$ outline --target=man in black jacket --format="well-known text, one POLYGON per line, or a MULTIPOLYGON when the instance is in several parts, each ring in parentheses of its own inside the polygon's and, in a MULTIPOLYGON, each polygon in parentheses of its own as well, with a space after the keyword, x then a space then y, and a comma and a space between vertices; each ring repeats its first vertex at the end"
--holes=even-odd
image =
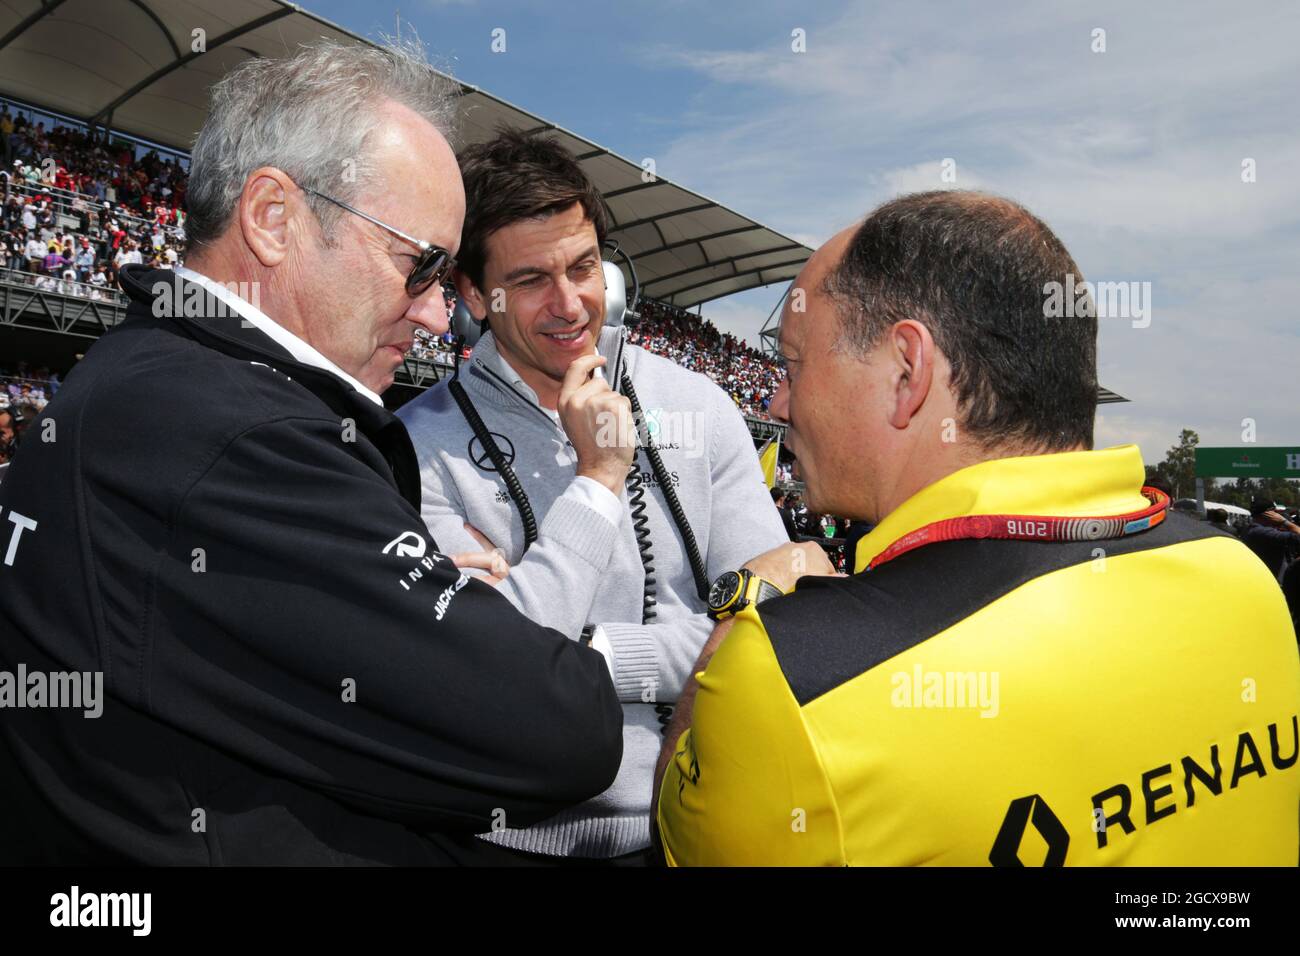
MULTIPOLYGON (((621 710, 602 654, 524 618, 486 582, 468 579, 426 534, 419 513, 419 475, 407 431, 379 401, 417 326, 441 333, 447 320, 439 283, 458 243, 465 202, 454 157, 441 131, 449 102, 426 67, 400 52, 321 44, 285 61, 253 59, 214 88, 213 109, 196 145, 191 171, 188 270, 124 269, 129 318, 92 347, 32 429, 0 492, 0 862, 293 863, 498 862, 497 849, 470 834, 532 823, 605 790, 621 758, 621 710), (100 714, 51 693, 59 680, 90 695, 101 680, 100 714)), ((586 439, 598 415, 627 411, 606 384, 566 382, 565 424, 591 474, 622 482, 634 435, 602 449, 586 439)))
POLYGON ((1275 578, 1280 579, 1290 561, 1300 547, 1300 527, 1279 512, 1271 499, 1263 496, 1255 496, 1250 503, 1252 522, 1242 531, 1241 539, 1266 565, 1275 578))
POLYGON ((794 523, 794 514, 785 492, 778 488, 773 487, 771 491, 771 497, 781 519, 790 541, 799 541, 799 535, 794 523))

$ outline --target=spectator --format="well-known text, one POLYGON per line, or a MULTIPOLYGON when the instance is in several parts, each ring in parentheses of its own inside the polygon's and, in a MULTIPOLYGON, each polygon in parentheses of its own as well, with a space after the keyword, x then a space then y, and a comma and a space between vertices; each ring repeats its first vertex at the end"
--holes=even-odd
POLYGON ((1271 500, 1257 495, 1252 501, 1250 507, 1252 522, 1242 534, 1242 541, 1260 558, 1279 581, 1288 563, 1295 555, 1300 545, 1300 526, 1279 514, 1271 500))
POLYGON ((851 568, 855 565, 858 543, 875 527, 874 523, 862 518, 845 521, 843 550, 847 567, 851 568))
POLYGON ((1229 524, 1228 513, 1222 509, 1215 508, 1207 509, 1207 521, 1214 527, 1226 533, 1232 534, 1233 530, 1229 524))
POLYGON ((94 253, 90 246, 89 240, 83 237, 75 258, 75 264, 79 281, 85 282, 89 279, 95 260, 94 253))
POLYGON ((798 493, 793 492, 788 495, 787 500, 795 527, 797 535, 802 536, 809 535, 811 517, 806 504, 798 493))
POLYGON ((794 522, 792 511, 788 504, 785 492, 774 487, 771 491, 773 502, 777 509, 790 541, 799 541, 799 535, 794 522))
POLYGON ((138 248, 134 242, 126 239, 118 250, 113 260, 115 269, 118 273, 123 266, 133 264, 142 264, 142 258, 138 248))
POLYGON ((1292 619, 1293 628, 1300 640, 1300 559, 1293 559, 1282 574, 1281 585, 1292 619))
POLYGON ((19 272, 23 270, 26 263, 25 254, 25 242, 22 231, 6 233, 4 244, 5 265, 10 271, 19 272))
POLYGON ((25 254, 27 261, 27 271, 37 275, 42 272, 44 258, 47 252, 45 245, 34 234, 29 232, 25 248, 25 254))
POLYGON ((42 266, 42 270, 45 274, 53 276, 59 275, 66 261, 60 251, 59 243, 50 241, 47 245, 47 253, 44 257, 42 266))

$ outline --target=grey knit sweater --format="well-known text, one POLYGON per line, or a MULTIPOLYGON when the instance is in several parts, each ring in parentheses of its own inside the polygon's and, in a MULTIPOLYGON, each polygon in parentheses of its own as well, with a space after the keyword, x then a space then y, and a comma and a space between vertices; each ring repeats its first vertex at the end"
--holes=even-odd
MULTIPOLYGON (((522 521, 501 480, 483 454, 445 381, 400 409, 422 467, 423 518, 440 549, 448 554, 480 548, 462 527, 467 520, 505 552, 513 568, 499 590, 525 614, 576 639, 585 623, 600 624, 612 647, 615 683, 624 709, 624 753, 619 775, 606 793, 528 829, 501 829, 484 837, 509 847, 547 854, 599 858, 619 855, 648 846, 652 776, 666 720, 711 629, 676 527, 642 449, 636 459, 647 480, 645 501, 657 589, 656 617, 642 625, 644 571, 624 489, 622 521, 616 527, 573 492, 577 456, 559 425, 499 354, 489 332, 462 366, 460 381, 516 472, 536 516, 539 535, 525 555, 522 521)), ((599 343, 609 382, 618 382, 620 361, 629 371, 651 433, 704 557, 709 580, 788 540, 764 483, 753 444, 734 402, 707 378, 622 341, 618 329, 605 329, 599 343)))

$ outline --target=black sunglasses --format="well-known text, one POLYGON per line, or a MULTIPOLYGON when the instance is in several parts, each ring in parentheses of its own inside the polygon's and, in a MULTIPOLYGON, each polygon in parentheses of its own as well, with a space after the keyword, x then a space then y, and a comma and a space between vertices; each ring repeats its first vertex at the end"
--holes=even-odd
POLYGON ((456 260, 446 249, 415 238, 361 211, 346 203, 312 189, 299 186, 302 190, 327 201, 368 221, 420 249, 421 253, 406 280, 405 289, 410 297, 417 298, 435 283, 443 283, 456 264, 456 260))

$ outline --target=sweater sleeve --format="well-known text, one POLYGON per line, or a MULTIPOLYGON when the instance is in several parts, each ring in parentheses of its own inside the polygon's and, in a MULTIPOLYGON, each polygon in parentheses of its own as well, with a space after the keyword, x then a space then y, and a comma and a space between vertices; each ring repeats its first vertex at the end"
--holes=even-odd
MULTIPOLYGON (((538 528, 538 538, 496 589, 514 606, 538 622, 576 639, 586 624, 602 576, 609 564, 617 537, 618 526, 589 503, 575 481, 557 499, 538 528)), ((453 481, 448 481, 436 455, 421 466, 421 518, 442 551, 449 554, 482 550, 480 545, 464 528, 467 510, 453 481)))
POLYGON ((149 634, 148 704, 158 717, 241 758, 380 817, 412 825, 482 832, 504 817, 507 826, 526 826, 605 790, 621 761, 621 714, 602 655, 524 617, 488 584, 464 577, 424 534, 418 514, 377 471, 339 443, 336 422, 295 419, 257 425, 236 438, 195 482, 176 510, 167 552, 156 568, 152 608, 149 634))

